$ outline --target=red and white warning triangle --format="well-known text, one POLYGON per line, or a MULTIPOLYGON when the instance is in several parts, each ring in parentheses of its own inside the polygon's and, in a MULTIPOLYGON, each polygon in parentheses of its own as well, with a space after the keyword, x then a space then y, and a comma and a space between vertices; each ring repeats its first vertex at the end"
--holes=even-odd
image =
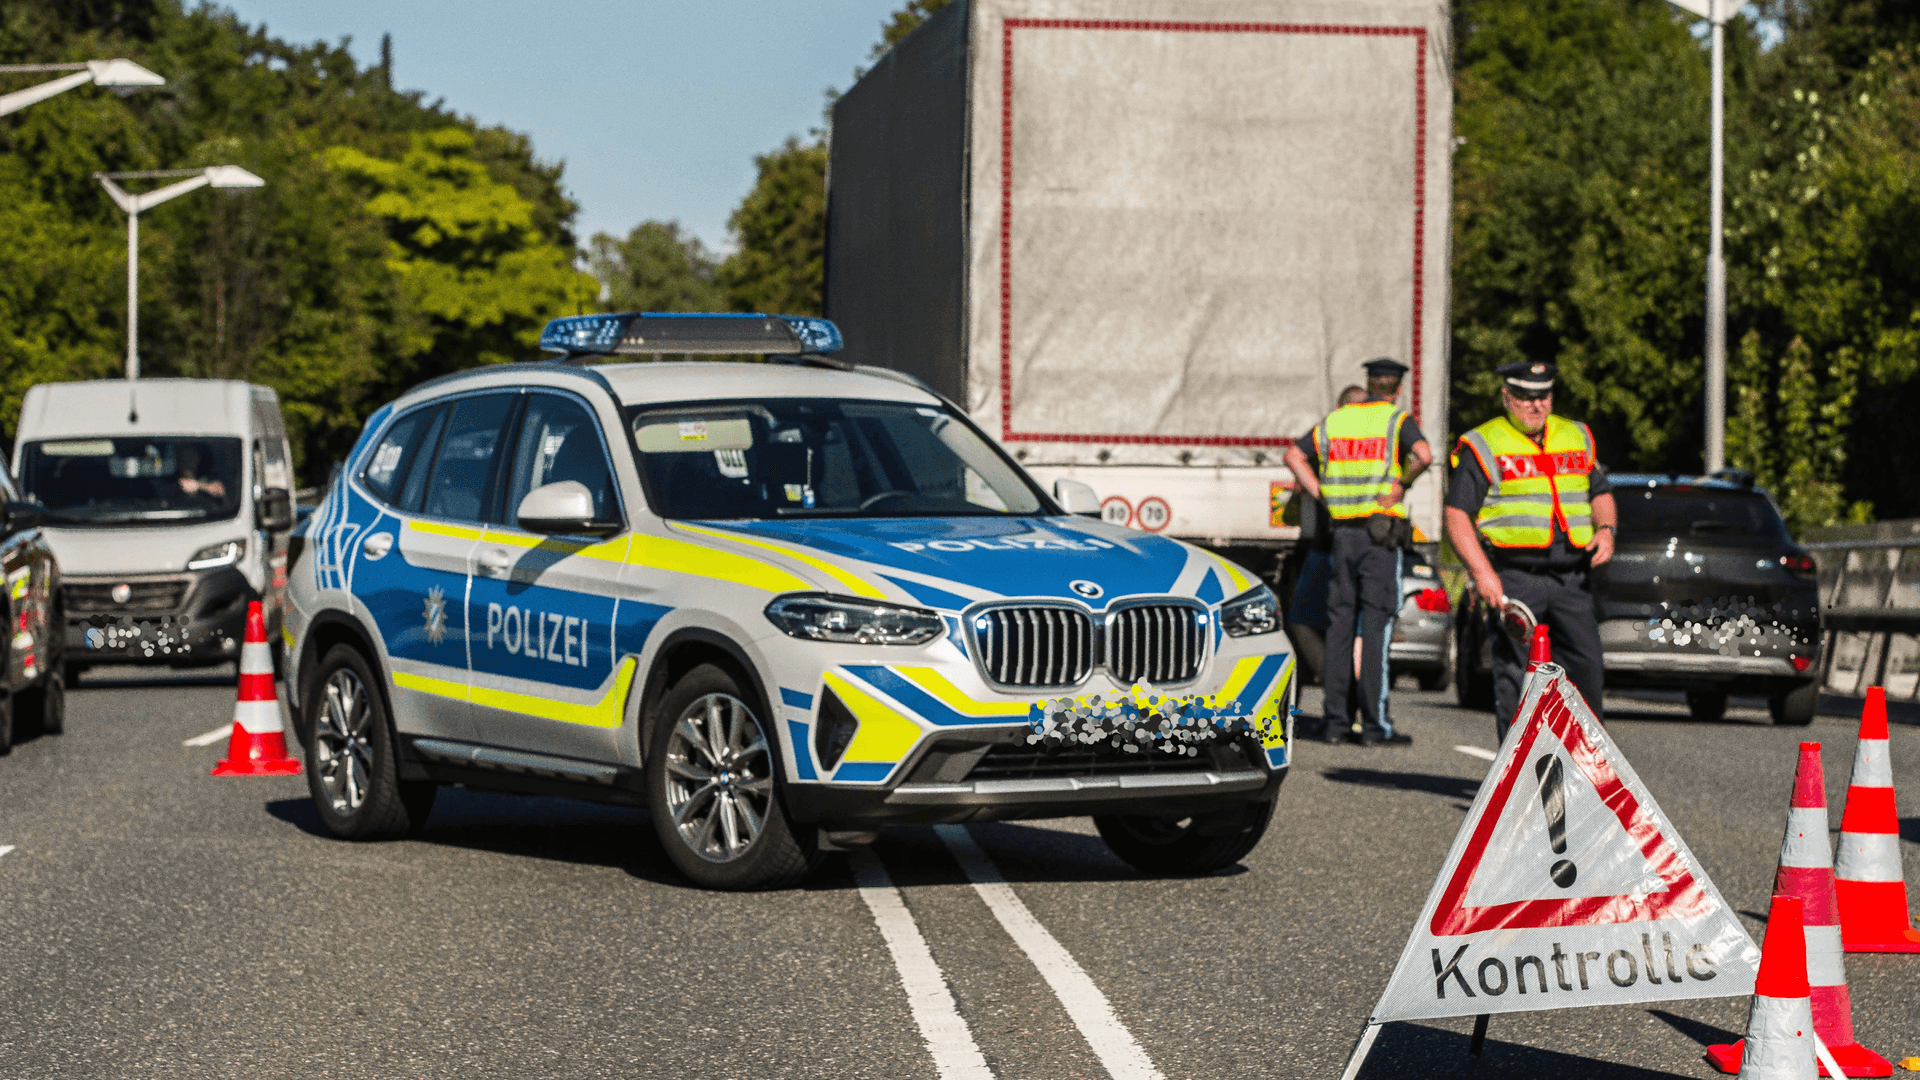
POLYGON ((1760 952, 1560 667, 1543 663, 1530 677, 1519 715, 1463 823, 1371 1022, 1690 998, 1751 994, 1760 952))

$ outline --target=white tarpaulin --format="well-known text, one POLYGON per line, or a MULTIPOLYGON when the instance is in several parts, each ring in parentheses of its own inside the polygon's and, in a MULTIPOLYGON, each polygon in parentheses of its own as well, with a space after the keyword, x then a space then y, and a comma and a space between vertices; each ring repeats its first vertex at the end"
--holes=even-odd
POLYGON ((1520 711, 1455 840, 1347 1073, 1352 1076, 1379 1025, 1388 1021, 1751 994, 1760 952, 1560 667, 1546 663, 1530 677, 1520 711))
POLYGON ((1447 210, 1451 140, 1448 7, 1428 0, 974 0, 973 36, 970 410, 992 433, 1036 462, 1175 465, 1189 459, 1243 466, 1309 430, 1373 357, 1395 357, 1414 369, 1404 400, 1431 439, 1444 437, 1447 210))

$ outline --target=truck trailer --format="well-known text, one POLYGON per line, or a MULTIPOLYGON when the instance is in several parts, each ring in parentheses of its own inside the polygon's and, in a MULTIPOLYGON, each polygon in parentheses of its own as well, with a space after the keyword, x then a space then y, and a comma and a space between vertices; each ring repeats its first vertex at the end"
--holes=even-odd
MULTIPOLYGON (((910 373, 960 405, 1040 479, 1077 478, 1097 490, 1106 520, 1205 543, 1264 573, 1299 532, 1283 515, 1295 483, 1281 457, 1380 356, 1412 367, 1401 398, 1440 455, 1447 445, 1447 276, 1452 79, 1448 5, 1442 0, 955 0, 898 43, 834 105, 829 160, 825 308, 845 333, 846 359, 910 373)), ((1441 475, 1416 484, 1408 502, 1422 539, 1439 537, 1441 475)))

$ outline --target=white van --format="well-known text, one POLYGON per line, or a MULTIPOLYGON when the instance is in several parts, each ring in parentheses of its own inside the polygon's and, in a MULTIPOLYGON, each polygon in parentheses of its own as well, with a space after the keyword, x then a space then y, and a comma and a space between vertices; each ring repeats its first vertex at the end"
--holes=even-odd
POLYGON ((292 523, 290 454, 277 396, 271 388, 229 380, 147 379, 42 384, 30 388, 24 399, 12 458, 22 496, 45 504, 44 532, 62 568, 68 686, 89 666, 126 663, 196 666, 237 660, 249 601, 264 600, 271 640, 278 641, 280 601, 284 590, 286 534, 292 523))

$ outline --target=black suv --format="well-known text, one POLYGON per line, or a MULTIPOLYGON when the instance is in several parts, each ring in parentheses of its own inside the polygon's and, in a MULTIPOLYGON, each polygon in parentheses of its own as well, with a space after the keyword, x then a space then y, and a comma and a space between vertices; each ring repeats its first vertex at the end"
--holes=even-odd
MULTIPOLYGON (((1792 540, 1773 500, 1744 474, 1732 469, 1709 478, 1616 473, 1611 477, 1620 518, 1615 557, 1593 573, 1608 688, 1681 688, 1694 718, 1713 721, 1724 714, 1729 694, 1765 694, 1775 724, 1806 725, 1814 716, 1819 693, 1815 673, 1821 632, 1814 559, 1792 540)), ((1491 707, 1490 626, 1484 607, 1468 590, 1457 635, 1457 693, 1463 706, 1491 707)))

